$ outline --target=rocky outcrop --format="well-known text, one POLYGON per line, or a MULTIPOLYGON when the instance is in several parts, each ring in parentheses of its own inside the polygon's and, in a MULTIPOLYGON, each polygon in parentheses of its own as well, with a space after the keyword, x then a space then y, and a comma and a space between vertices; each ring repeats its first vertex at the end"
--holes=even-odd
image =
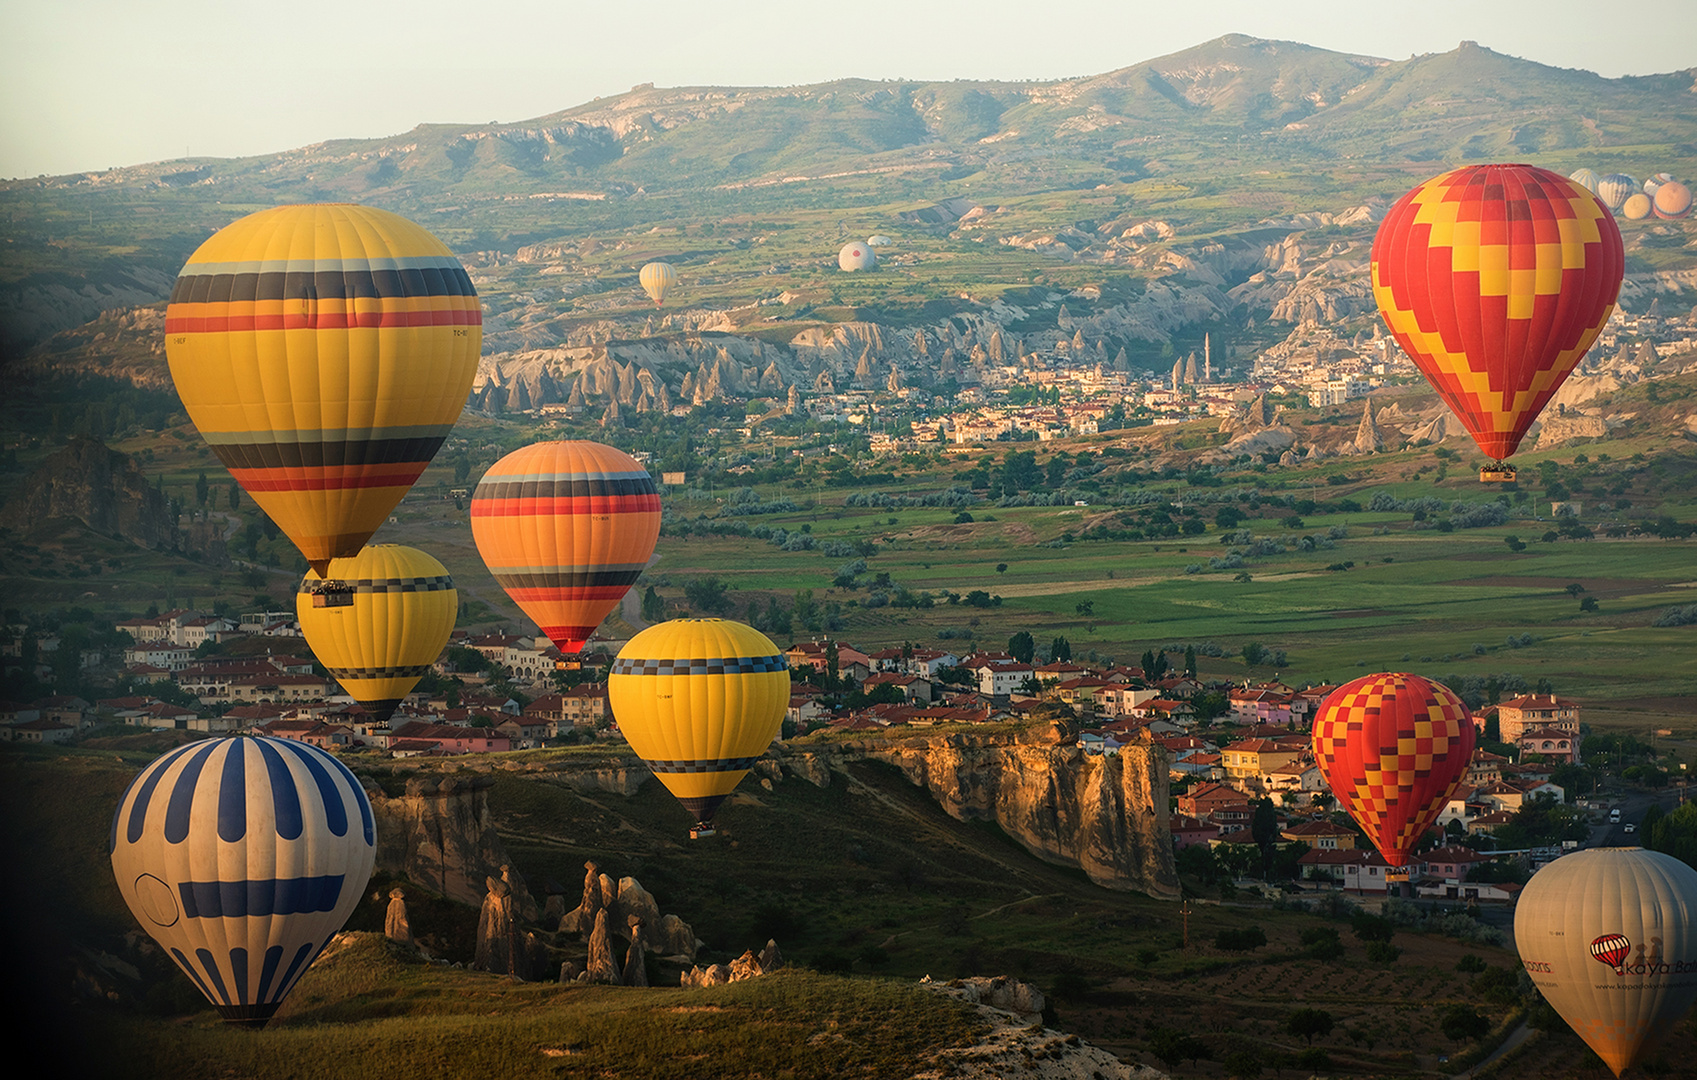
POLYGON ((701 946, 691 927, 675 914, 662 914, 653 896, 633 877, 624 877, 615 882, 610 876, 600 872, 597 862, 585 862, 585 877, 580 906, 561 917, 557 928, 559 933, 587 935, 592 932, 600 915, 607 914, 609 927, 629 939, 636 920, 644 926, 643 941, 646 948, 661 955, 693 959, 701 946))
POLYGON ((18 495, 8 503, 5 516, 14 523, 37 522, 52 518, 72 518, 105 535, 120 537, 148 547, 175 547, 179 538, 165 494, 150 484, 135 459, 94 439, 75 438, 25 479, 18 495))
POLYGON ((1610 425, 1604 417, 1571 411, 1564 408, 1546 409, 1541 418, 1539 436, 1533 449, 1544 450, 1555 448, 1577 440, 1601 438, 1607 435, 1610 425))
POLYGON ((1147 1066, 1125 1063, 1107 1051, 1086 1043, 1077 1036, 1047 1028, 1037 1021, 1045 1000, 1035 986, 1005 977, 963 979, 942 983, 924 979, 920 985, 973 1006, 989 1028, 976 1044, 945 1049, 937 1054, 932 1068, 916 1073, 913 1080, 951 1077, 967 1080, 1000 1080, 1014 1076, 1039 1080, 1166 1080, 1165 1074, 1147 1066))
POLYGON ((412 946, 414 942, 403 889, 396 887, 389 892, 390 902, 386 911, 384 935, 390 940, 405 946, 412 946))
MULTIPOLYGON (((481 905, 486 894, 485 879, 501 877, 510 860, 494 828, 486 794, 495 781, 490 777, 416 776, 407 780, 404 795, 390 797, 368 785, 367 790, 376 820, 378 868, 431 889, 450 899, 473 905, 481 905)), ((532 923, 538 916, 537 904, 519 879, 514 879, 518 887, 512 890, 519 918, 532 923)))
POLYGON ((781 749, 764 772, 782 770, 818 783, 858 758, 882 761, 896 766, 911 782, 928 790, 946 812, 959 820, 991 820, 1034 855, 1050 863, 1081 868, 1096 883, 1110 889, 1144 892, 1155 898, 1179 897, 1168 826, 1168 764, 1165 750, 1151 741, 1136 742, 1112 756, 1084 754, 1067 724, 1032 729, 1015 739, 956 734, 805 750, 781 749))

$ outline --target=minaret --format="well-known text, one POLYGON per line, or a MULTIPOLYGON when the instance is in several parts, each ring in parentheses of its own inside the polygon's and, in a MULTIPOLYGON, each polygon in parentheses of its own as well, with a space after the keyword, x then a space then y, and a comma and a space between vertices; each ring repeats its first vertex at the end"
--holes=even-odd
POLYGON ((1211 336, 1205 332, 1204 347, 1204 381, 1211 384, 1213 380, 1211 361, 1211 336))

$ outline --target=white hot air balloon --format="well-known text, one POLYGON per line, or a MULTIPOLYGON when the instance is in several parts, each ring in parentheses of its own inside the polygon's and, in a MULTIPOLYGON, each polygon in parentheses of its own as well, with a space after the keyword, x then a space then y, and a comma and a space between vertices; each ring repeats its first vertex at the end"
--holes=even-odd
POLYGON ((1602 177, 1598 182, 1594 192, 1598 199, 1613 212, 1619 213, 1627 199, 1639 189, 1638 180, 1627 174, 1615 173, 1602 177))
POLYGON ((1617 1075, 1635 1062, 1648 1045, 1667 1032, 1697 1000, 1697 870, 1668 855, 1635 847, 1590 849, 1562 857, 1540 870, 1526 885, 1517 904, 1514 926, 1515 945, 1530 977, 1545 999, 1617 1075))
POLYGON ((846 245, 840 250, 838 262, 841 270, 849 272, 870 270, 876 266, 877 258, 872 246, 862 241, 855 241, 846 245))
POLYGON ((259 737, 232 737, 192 742, 155 760, 136 777, 118 805, 110 836, 111 861, 119 889, 135 917, 228 1021, 260 1028, 357 906, 375 861, 375 827, 370 803, 355 776, 327 752, 298 741, 259 737))

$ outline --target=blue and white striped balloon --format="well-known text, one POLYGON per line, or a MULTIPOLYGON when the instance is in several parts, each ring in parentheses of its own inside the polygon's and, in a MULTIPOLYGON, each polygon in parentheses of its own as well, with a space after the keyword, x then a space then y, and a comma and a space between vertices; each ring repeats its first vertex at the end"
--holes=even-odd
POLYGON ((302 742, 262 737, 231 737, 190 743, 159 758, 141 772, 126 791, 113 820, 109 849, 117 883, 135 918, 189 976, 227 1021, 261 1027, 358 904, 375 861, 375 828, 370 803, 354 774, 328 753, 302 742))

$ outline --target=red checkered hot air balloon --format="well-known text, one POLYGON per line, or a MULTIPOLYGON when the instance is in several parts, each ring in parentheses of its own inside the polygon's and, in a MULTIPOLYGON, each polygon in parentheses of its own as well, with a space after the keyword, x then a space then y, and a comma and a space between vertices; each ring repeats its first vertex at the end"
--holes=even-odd
POLYGON ((1392 334, 1489 457, 1501 461, 1514 453, 1532 422, 1598 336, 1613 309, 1623 277, 1624 255, 1620 232, 1610 211, 1581 183, 1527 164, 1495 164, 1463 167, 1424 182, 1402 197, 1385 216, 1372 247, 1371 274, 1375 301, 1392 334))
POLYGON ((634 459, 619 450, 585 440, 535 443, 507 455, 491 467, 474 490, 471 503, 471 527, 478 550, 494 578, 561 651, 576 652, 640 576, 652 554, 660 524, 659 494, 650 476, 634 459))
POLYGON ((1464 777, 1475 747, 1475 727, 1467 706, 1447 687, 1412 674, 1390 673, 1365 676, 1342 686, 1328 696, 1317 713, 1313 729, 1313 744, 1317 765, 1338 801, 1354 818, 1391 866, 1405 866, 1411 851, 1440 814, 1450 796, 1464 777))

